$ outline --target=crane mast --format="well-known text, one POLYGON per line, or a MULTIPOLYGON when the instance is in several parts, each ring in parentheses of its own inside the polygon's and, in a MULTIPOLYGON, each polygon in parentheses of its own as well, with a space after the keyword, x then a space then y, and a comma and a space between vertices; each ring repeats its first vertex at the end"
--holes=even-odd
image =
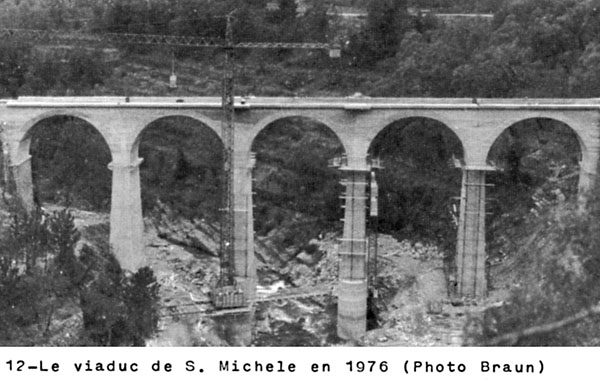
POLYGON ((224 175, 221 200, 220 245, 220 286, 231 286, 234 282, 234 257, 235 253, 234 242, 234 197, 233 185, 234 171, 233 166, 234 158, 234 101, 233 44, 232 15, 227 15, 226 35, 225 62, 222 83, 222 99, 223 117, 221 130, 224 147, 223 153, 224 175))

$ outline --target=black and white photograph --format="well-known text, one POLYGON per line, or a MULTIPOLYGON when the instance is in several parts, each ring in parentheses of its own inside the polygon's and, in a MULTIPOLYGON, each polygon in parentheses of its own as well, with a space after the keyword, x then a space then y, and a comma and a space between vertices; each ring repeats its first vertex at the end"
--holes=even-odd
MULTIPOLYGON (((0 346, 9 347, 260 347, 399 347, 600 346, 600 200, 597 180, 600 143, 600 0, 0 0, 0 346)), ((362 372, 361 361, 349 360, 345 368, 362 372)), ((374 366, 384 372, 396 366, 378 360, 374 366)), ((519 372, 519 365, 497 364, 506 372, 519 372)), ((545 366, 540 356, 532 365, 541 374, 545 366)))

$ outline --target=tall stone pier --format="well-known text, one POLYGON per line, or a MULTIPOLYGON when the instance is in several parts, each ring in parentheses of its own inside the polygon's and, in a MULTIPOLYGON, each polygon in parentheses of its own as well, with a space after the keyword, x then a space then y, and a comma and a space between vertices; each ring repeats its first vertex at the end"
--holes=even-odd
POLYGON ((20 204, 25 210, 30 211, 35 208, 32 173, 32 160, 31 155, 28 154, 22 158, 19 158, 13 163, 10 166, 15 183, 16 189, 20 204))
POLYGON ((244 289, 244 295, 248 301, 254 300, 256 293, 256 287, 257 281, 254 251, 253 201, 252 200, 252 172, 254 165, 254 159, 252 155, 248 153, 234 153, 234 183, 233 187, 234 197, 234 267, 235 277, 238 285, 244 289))
POLYGON ((110 222, 111 229, 109 242, 123 269, 135 271, 146 265, 143 249, 144 244, 143 237, 143 224, 139 167, 142 162, 141 158, 129 161, 122 159, 112 162, 108 166, 112 173, 112 188, 110 222))
POLYGON ((366 206, 367 198, 366 194, 368 169, 356 168, 342 168, 344 176, 345 193, 342 198, 345 202, 343 237, 341 240, 339 253, 340 257, 339 275, 337 331, 340 338, 345 339, 357 339, 364 335, 366 331, 367 297, 367 273, 366 206))
POLYGON ((485 223, 486 211, 486 188, 485 177, 486 171, 495 170, 491 166, 463 166, 462 171, 462 180, 457 245, 456 263, 457 269, 457 292, 461 297, 480 298, 485 297, 487 289, 485 267, 486 261, 485 223))

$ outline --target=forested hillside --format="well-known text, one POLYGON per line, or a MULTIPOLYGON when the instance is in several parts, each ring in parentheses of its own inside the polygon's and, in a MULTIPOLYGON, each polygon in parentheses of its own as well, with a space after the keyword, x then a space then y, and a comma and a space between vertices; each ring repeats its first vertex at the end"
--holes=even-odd
MULTIPOLYGON (((328 96, 443 97, 478 97, 567 98, 600 96, 600 0, 506 0, 502 1, 448 0, 348 0, 337 4, 366 8, 368 15, 364 25, 341 42, 342 58, 332 61, 325 52, 239 51, 236 57, 236 93, 247 96, 328 96), (430 14, 412 15, 407 7, 434 9, 443 12, 493 12, 494 20, 462 19, 445 24, 430 14)), ((589 215, 580 215, 575 202, 580 144, 568 126, 553 120, 535 119, 512 125, 496 143, 488 159, 499 170, 487 178, 492 183, 488 222, 488 254, 496 269, 509 274, 521 287, 508 295, 503 305, 488 313, 471 336, 475 343, 484 343, 506 332, 526 328, 563 317, 598 303, 598 249, 591 237, 597 236, 597 206, 591 202, 589 215), (510 270, 525 264, 537 265, 517 277, 510 270)), ((4 0, 0 2, 0 25, 6 27, 63 30, 92 33, 139 33, 223 37, 225 24, 222 16, 236 8, 234 26, 235 41, 329 41, 335 34, 336 22, 326 15, 330 4, 316 0, 301 17, 294 2, 282 0, 277 10, 267 10, 267 0, 71 0, 4 0)), ((129 46, 103 47, 41 45, 17 39, 0 41, 0 97, 11 98, 21 95, 219 95, 224 52, 217 50, 196 51, 129 46), (173 60, 180 87, 172 91, 167 86, 173 60)), ((258 235, 269 237, 277 248, 296 256, 318 234, 340 229, 339 173, 327 166, 327 161, 342 152, 339 143, 327 128, 314 121, 288 119, 273 123, 256 139, 253 149, 257 152, 255 225, 258 235)), ((463 156, 460 144, 445 125, 426 119, 407 119, 391 125, 376 138, 369 153, 383 159, 386 168, 380 172, 381 216, 378 230, 400 238, 415 238, 439 246, 451 261, 456 234, 452 199, 459 194, 460 172, 451 165, 463 156)), ((208 129, 193 121, 174 118, 157 121, 143 133, 140 149, 144 214, 154 214, 162 205, 188 219, 216 220, 219 199, 221 151, 218 140, 208 129)), ((31 144, 37 200, 105 211, 110 203, 110 176, 105 143, 99 137, 88 139, 93 129, 80 120, 60 117, 37 124, 31 144)), ((537 344, 597 344, 594 323, 583 322, 571 340, 569 331, 550 337, 511 337, 506 343, 537 344)))

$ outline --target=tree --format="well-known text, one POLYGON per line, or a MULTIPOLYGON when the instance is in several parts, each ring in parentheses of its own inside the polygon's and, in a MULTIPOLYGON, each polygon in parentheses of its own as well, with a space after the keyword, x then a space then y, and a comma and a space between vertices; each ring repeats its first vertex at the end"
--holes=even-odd
POLYGON ((278 24, 287 24, 295 21, 297 14, 297 7, 296 0, 279 0, 279 9, 276 13, 276 19, 278 24))
POLYGON ((71 285, 75 287, 79 284, 83 282, 82 274, 84 270, 75 255, 75 246, 80 238, 80 235, 74 224, 74 217, 66 208, 53 213, 49 220, 49 229, 51 236, 51 245, 55 256, 53 264, 58 273, 67 277, 71 285))
POLYGON ((128 279, 124 287, 123 297, 123 301, 127 309, 127 322, 129 327, 128 331, 131 344, 135 346, 143 346, 146 339, 153 335, 157 329, 159 317, 158 315, 159 287, 158 283, 152 271, 149 267, 144 267, 137 271, 132 277, 128 279))
POLYGON ((11 41, 0 44, 0 95, 8 96, 12 98, 18 97, 20 88, 25 84, 30 48, 29 44, 18 41, 11 41))
POLYGON ((373 0, 369 3, 368 10, 367 21, 361 36, 365 40, 357 44, 367 49, 363 57, 371 56, 375 61, 395 55, 396 51, 404 33, 409 29, 409 21, 406 0, 373 0))

